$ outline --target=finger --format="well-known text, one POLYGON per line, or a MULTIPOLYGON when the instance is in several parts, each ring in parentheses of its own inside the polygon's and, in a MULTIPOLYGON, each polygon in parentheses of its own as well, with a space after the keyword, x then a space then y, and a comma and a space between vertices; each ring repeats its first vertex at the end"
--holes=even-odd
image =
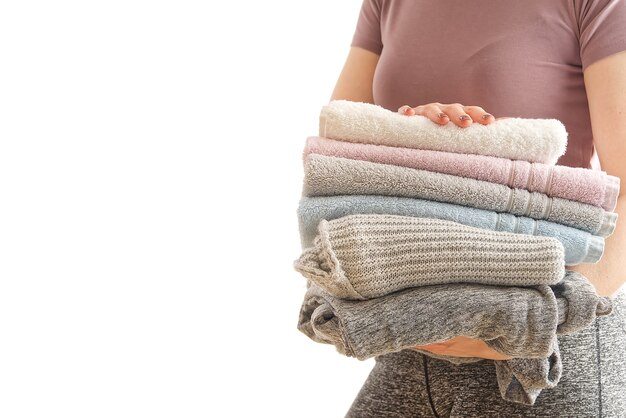
POLYGON ((411 107, 408 105, 403 105, 405 106, 401 106, 398 110, 398 113, 409 116, 415 115, 415 110, 411 107))
POLYGON ((432 103, 426 105, 422 105, 415 108, 416 114, 428 117, 429 119, 438 124, 443 125, 447 124, 449 121, 449 117, 446 113, 442 111, 438 104, 432 103))
POLYGON ((460 127, 466 127, 470 126, 473 122, 471 116, 466 113, 464 109, 464 106, 458 103, 443 105, 443 111, 449 116, 451 121, 455 124, 460 127))
POLYGON ((473 121, 485 125, 491 124, 495 121, 495 117, 485 111, 482 107, 476 106, 464 106, 465 112, 471 117, 473 121))

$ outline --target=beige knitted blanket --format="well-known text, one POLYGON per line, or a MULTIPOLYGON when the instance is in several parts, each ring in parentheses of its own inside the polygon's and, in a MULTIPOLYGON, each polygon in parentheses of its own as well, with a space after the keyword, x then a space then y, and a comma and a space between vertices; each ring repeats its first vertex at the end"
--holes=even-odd
POLYGON ((437 219, 371 214, 366 215, 358 214, 320 222, 313 247, 305 249, 301 256, 294 264, 295 269, 335 297, 362 300, 380 297, 399 290, 426 285, 453 283, 474 283, 505 286, 519 286, 554 285, 564 277, 564 247, 556 238, 494 231, 464 225, 451 221, 437 219))

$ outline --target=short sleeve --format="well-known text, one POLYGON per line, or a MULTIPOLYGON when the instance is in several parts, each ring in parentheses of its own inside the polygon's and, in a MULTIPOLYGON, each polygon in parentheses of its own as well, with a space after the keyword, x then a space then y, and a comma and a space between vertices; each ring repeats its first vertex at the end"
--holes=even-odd
POLYGON ((577 6, 581 63, 583 71, 594 62, 613 54, 626 50, 626 0, 579 0, 582 2, 577 6))
POLYGON ((382 41, 380 20, 381 12, 381 0, 363 0, 355 31, 352 40, 351 46, 360 47, 380 55, 383 47, 382 41))

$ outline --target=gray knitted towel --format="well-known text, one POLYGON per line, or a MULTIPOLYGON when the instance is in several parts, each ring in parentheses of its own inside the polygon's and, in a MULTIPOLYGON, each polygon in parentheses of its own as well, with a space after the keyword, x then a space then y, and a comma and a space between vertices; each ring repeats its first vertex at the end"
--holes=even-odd
POLYGON ((445 174, 390 165, 314 154, 310 154, 305 158, 304 165, 305 174, 303 192, 306 196, 358 195, 364 194, 409 197, 451 203, 500 212, 506 212, 535 219, 543 219, 577 228, 605 238, 614 231, 617 214, 591 205, 559 198, 551 198, 544 194, 518 189, 513 189, 504 185, 445 174))
POLYGON ((543 389, 547 389, 554 388, 559 382, 563 369, 558 342, 556 337, 553 344, 553 351, 551 355, 544 359, 531 359, 519 358, 503 361, 494 361, 495 365, 498 384, 502 398, 508 400, 515 402, 529 405, 533 405, 539 395, 543 389))
POLYGON ((565 273, 563 245, 556 238, 525 235, 481 229, 446 220, 400 216, 396 215, 356 214, 329 221, 321 220, 313 247, 307 248, 294 264, 295 268, 307 278, 312 280, 333 296, 350 299, 371 299, 407 288, 427 285, 464 282, 498 285, 527 286, 558 283, 565 273))
POLYGON ((339 352, 362 360, 379 355, 411 347, 449 340, 460 335, 483 340, 495 350, 512 357, 545 358, 552 353, 552 341, 555 334, 571 333, 590 325, 597 315, 605 315, 611 312, 611 298, 598 297, 592 284, 579 273, 568 271, 561 282, 553 286, 542 285, 531 287, 499 286, 459 283, 415 287, 370 300, 356 301, 336 298, 312 282, 307 290, 300 312, 298 329, 316 341, 335 344, 339 352))
MULTIPOLYGON (((558 381, 561 371, 561 362, 556 335, 572 333, 590 326, 596 317, 611 314, 612 300, 606 297, 598 297, 592 284, 579 273, 567 272, 562 281, 552 286, 542 285, 524 288, 473 284, 453 284, 424 286, 396 292, 383 297, 364 301, 354 301, 336 298, 311 282, 303 300, 297 328, 314 341, 331 344, 341 353, 361 360, 422 345, 449 340, 459 335, 483 340, 496 351, 516 358, 504 361, 496 361, 498 384, 505 399, 528 404, 532 404, 542 388, 553 387, 558 381)), ((481 359, 439 356, 455 363, 473 362, 481 359)))

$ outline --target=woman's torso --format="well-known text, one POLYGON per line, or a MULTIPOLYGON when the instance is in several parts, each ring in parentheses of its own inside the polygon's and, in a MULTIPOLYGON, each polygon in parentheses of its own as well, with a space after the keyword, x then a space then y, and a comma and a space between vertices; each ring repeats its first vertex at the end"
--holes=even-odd
POLYGON ((437 102, 480 106, 497 117, 554 118, 564 123, 568 132, 568 148, 557 164, 590 168, 594 151, 588 106, 584 83, 579 41, 577 17, 581 13, 571 1, 561 0, 556 1, 531 0, 523 2, 492 0, 476 3, 457 0, 449 0, 444 3, 427 1, 383 0, 380 4, 380 35, 383 47, 374 78, 373 89, 375 103, 394 111, 404 104, 416 105, 437 102))

